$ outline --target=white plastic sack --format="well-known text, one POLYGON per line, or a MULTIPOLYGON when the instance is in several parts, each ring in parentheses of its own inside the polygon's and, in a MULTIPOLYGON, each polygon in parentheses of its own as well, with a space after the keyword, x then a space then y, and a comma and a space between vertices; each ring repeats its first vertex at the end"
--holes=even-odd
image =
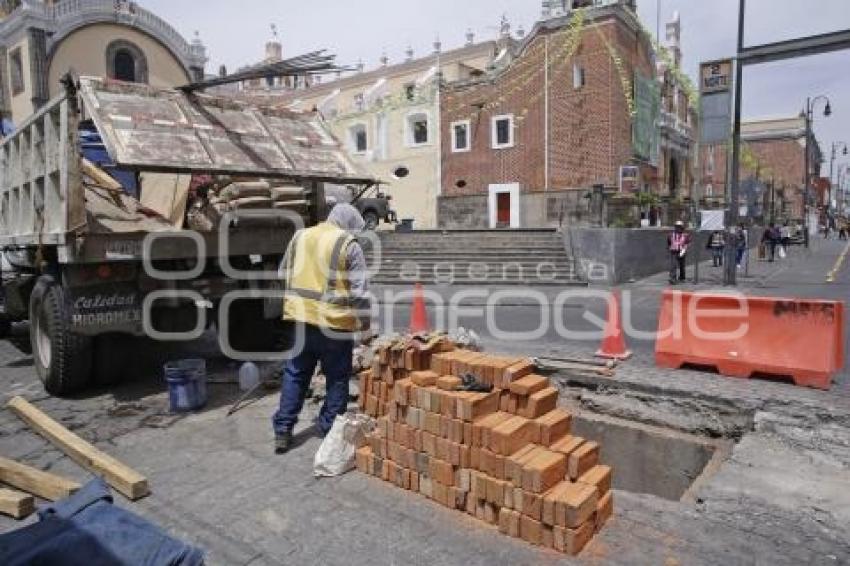
POLYGON ((325 437, 314 458, 314 477, 331 477, 340 475, 355 467, 355 451, 365 443, 365 436, 372 426, 372 419, 368 415, 347 413, 336 417, 331 429, 325 437))
POLYGON ((779 255, 780 259, 785 259, 787 256, 787 254, 784 247, 780 247, 779 250, 779 255))

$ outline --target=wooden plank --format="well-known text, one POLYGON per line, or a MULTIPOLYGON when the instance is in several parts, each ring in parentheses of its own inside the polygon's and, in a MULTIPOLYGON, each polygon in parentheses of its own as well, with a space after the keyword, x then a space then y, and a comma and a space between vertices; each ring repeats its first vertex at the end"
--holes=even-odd
POLYGON ((108 484, 131 500, 135 500, 150 494, 147 479, 132 469, 71 432, 21 397, 15 397, 9 401, 8 406, 15 414, 81 466, 95 474, 103 476, 108 484))
POLYGON ((23 491, 51 501, 56 501, 69 496, 80 488, 80 484, 76 482, 20 463, 15 461, 0 457, 0 482, 7 484, 23 491))
POLYGON ((34 498, 30 495, 10 489, 0 488, 0 513, 10 516, 16 519, 21 519, 27 517, 35 511, 35 505, 34 498))

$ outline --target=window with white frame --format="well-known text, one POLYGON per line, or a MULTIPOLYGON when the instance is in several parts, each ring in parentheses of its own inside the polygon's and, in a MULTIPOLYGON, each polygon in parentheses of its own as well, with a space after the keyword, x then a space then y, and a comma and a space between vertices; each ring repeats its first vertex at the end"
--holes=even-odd
POLYGON ((469 120, 455 121, 451 125, 452 147, 452 152, 468 152, 471 148, 471 125, 469 120))
POLYGON ((353 153, 365 153, 368 149, 368 138, 366 126, 365 124, 357 124, 349 127, 350 148, 353 153))
POLYGON ((354 95, 354 105, 355 111, 362 112, 365 110, 365 97, 363 93, 358 93, 354 95))
POLYGON ((502 115, 493 117, 491 124, 491 145, 493 149, 500 149, 509 148, 514 146, 514 116, 512 115, 502 115))
POLYGON ((429 121, 427 113, 421 112, 411 114, 407 116, 407 133, 406 137, 408 145, 412 147, 429 144, 429 121))

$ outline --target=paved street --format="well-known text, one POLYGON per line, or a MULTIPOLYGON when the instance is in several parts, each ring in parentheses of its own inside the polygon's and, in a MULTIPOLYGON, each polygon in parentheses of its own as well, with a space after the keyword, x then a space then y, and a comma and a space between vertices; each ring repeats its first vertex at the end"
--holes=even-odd
MULTIPOLYGON (((556 299, 563 290, 541 287, 536 289, 490 288, 483 291, 483 295, 457 301, 459 305, 473 311, 476 307, 485 312, 457 316, 459 324, 478 332, 485 344, 495 349, 546 355, 562 354, 565 350, 586 355, 592 354, 598 346, 602 335, 601 327, 605 318, 606 304, 603 297, 590 295, 606 289, 592 287, 588 289, 566 289, 568 295, 558 313, 566 330, 592 334, 583 339, 563 338, 554 325, 556 299), (498 301, 499 307, 490 312, 496 328, 510 333, 531 332, 543 326, 542 336, 529 338, 517 334, 501 341, 487 330, 487 311, 481 307, 496 293, 506 294, 498 301)), ((740 272, 738 290, 749 295, 821 298, 832 300, 846 300, 850 276, 850 266, 845 264, 831 284, 825 280, 847 242, 817 239, 812 240, 811 250, 795 246, 787 259, 771 263, 752 259, 747 273, 740 272)), ((638 361, 651 364, 654 348, 653 333, 657 328, 661 292, 669 287, 666 272, 622 286, 624 322, 647 336, 629 337, 628 346, 633 350, 638 361)), ((721 269, 712 267, 710 261, 700 264, 700 283, 676 286, 680 290, 728 291, 729 287, 723 287, 721 269)), ((408 295, 391 308, 384 305, 380 314, 387 316, 395 331, 403 331, 409 324, 410 299, 408 295)), ((451 305, 451 298, 470 289, 462 286, 448 287, 429 287, 444 305, 451 305)), ((409 287, 385 287, 375 290, 378 297, 391 296, 411 291, 409 287)), ((850 395, 850 382, 846 371, 838 377, 836 390, 850 395)), ((430 310, 434 324, 448 320, 448 308, 430 310)), ((688 279, 693 280, 693 268, 689 263, 688 279)))
MULTIPOLYGON (((299 446, 286 457, 272 456, 269 420, 278 399, 273 390, 229 419, 224 413, 238 393, 233 383, 212 384, 210 406, 191 416, 170 416, 158 368, 162 360, 182 353, 151 346, 132 363, 136 374, 125 383, 66 401, 47 397, 35 380, 29 356, 2 342, 4 400, 22 394, 65 425, 148 476, 153 494, 138 502, 117 501, 206 550, 211 564, 544 564, 574 561, 501 535, 481 523, 358 473, 317 481, 311 475, 312 458, 319 444, 308 426, 318 407, 310 402, 298 430, 299 446)), ((615 496, 616 517, 576 563, 745 564, 757 560, 769 564, 839 563, 850 554, 850 501, 842 479, 850 465, 850 408, 846 370, 831 393, 754 380, 734 380, 697 372, 671 372, 654 369, 649 361, 650 343, 632 344, 639 355, 619 369, 614 379, 594 379, 558 374, 552 377, 562 386, 562 398, 577 411, 650 424, 662 438, 674 431, 697 438, 708 436, 736 444, 684 503, 617 489, 615 496)), ((835 284, 822 283, 844 243, 819 241, 810 254, 799 250, 784 264, 754 264, 747 292, 841 298, 850 282, 850 266, 845 266, 835 284)), ((0 454, 84 481, 86 473, 6 411, 0 412, 0 454)), ((579 341, 562 344, 549 337, 534 346, 498 342, 484 335, 489 350, 587 354, 596 345, 579 341)), ((650 329, 664 278, 659 276, 624 287, 636 294, 638 323, 650 329)), ((509 328, 534 318, 530 307, 514 306, 499 311, 509 328)), ((210 367, 213 381, 232 381, 237 366, 219 359, 210 367)), ((187 350, 210 353, 212 345, 200 342, 187 350)), ((578 321, 582 305, 572 305, 564 311, 578 321)), ((7 531, 21 524, 0 518, 0 530, 7 531)))

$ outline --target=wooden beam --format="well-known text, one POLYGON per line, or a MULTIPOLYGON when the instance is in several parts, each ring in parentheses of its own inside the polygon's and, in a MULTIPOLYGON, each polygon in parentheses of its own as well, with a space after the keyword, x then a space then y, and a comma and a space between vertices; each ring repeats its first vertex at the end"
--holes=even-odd
POLYGON ((146 478, 116 459, 101 451, 83 439, 71 432, 24 399, 18 396, 8 401, 8 407, 14 413, 81 466, 95 474, 102 476, 108 484, 131 500, 135 500, 150 494, 146 478))
POLYGON ((0 457, 0 482, 4 483, 23 491, 51 501, 55 501, 69 496, 80 488, 80 484, 67 479, 12 460, 0 457))
POLYGON ((34 498, 30 495, 10 489, 0 488, 0 513, 10 516, 16 519, 21 519, 27 517, 35 511, 35 505, 34 498))
POLYGON ((116 192, 123 192, 122 185, 107 173, 95 165, 84 157, 80 159, 80 169, 83 174, 89 177, 100 187, 109 191, 116 192))

